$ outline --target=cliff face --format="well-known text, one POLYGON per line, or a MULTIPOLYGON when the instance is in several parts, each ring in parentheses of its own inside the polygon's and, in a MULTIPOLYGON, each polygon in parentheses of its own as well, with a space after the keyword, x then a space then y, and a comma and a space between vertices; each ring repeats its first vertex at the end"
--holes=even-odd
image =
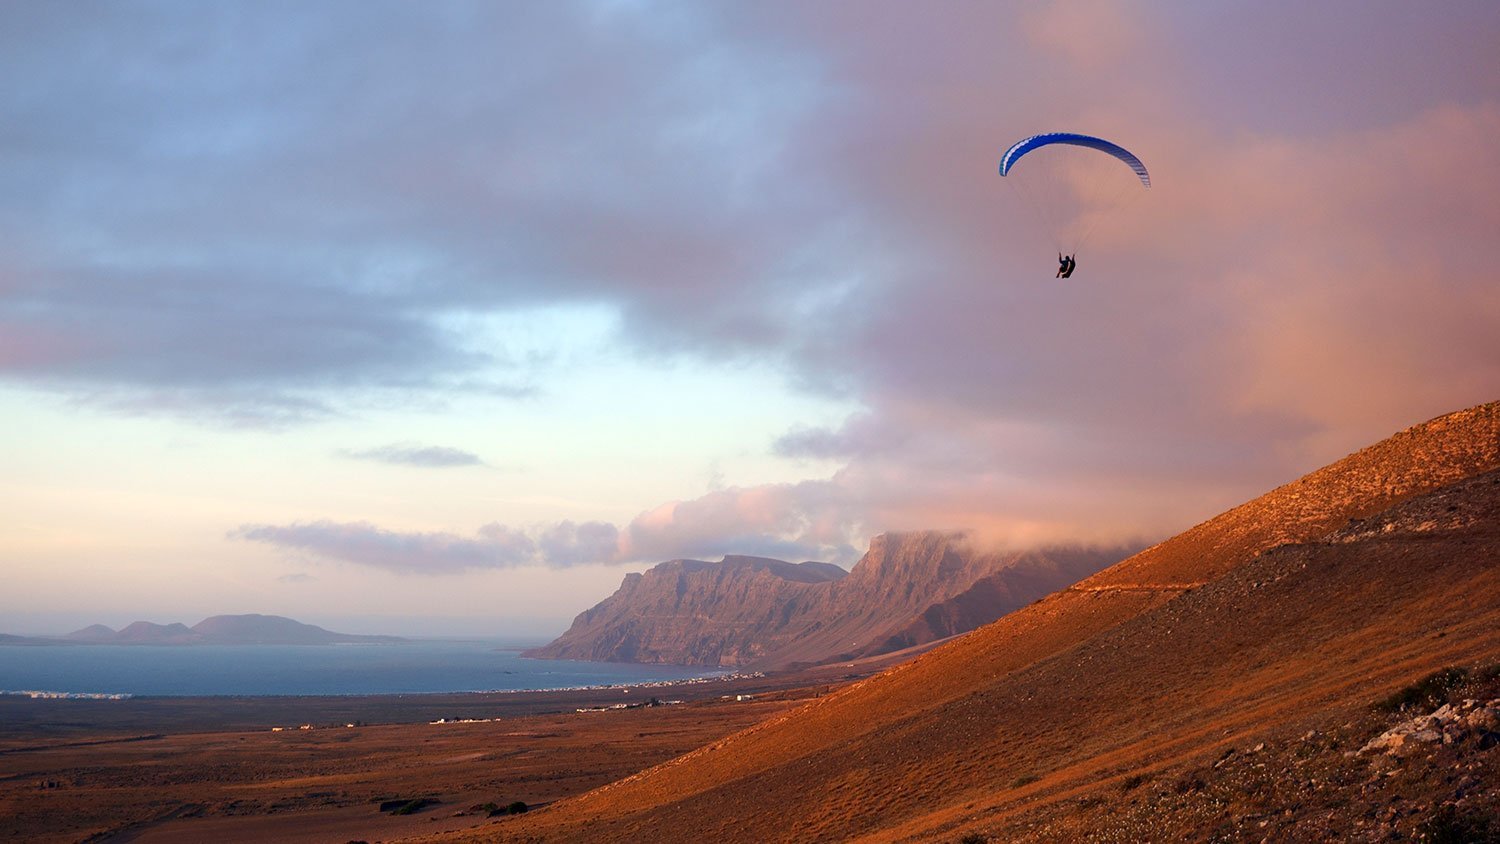
POLYGON ((798 616, 847 573, 838 566, 815 562, 796 564, 763 558, 730 555, 719 564, 688 559, 664 562, 643 573, 629 573, 616 594, 578 616, 564 636, 525 655, 544 658, 626 662, 740 666, 763 656, 787 637, 787 621, 798 616))
POLYGON ((562 638, 527 653, 530 657, 770 668, 874 655, 935 641, 976 627, 1123 558, 1129 550, 1072 549, 1022 553, 978 553, 966 548, 960 536, 937 531, 882 535, 849 573, 826 563, 791 564, 762 558, 728 557, 721 564, 681 559, 661 564, 643 574, 630 574, 614 595, 579 616, 562 638))

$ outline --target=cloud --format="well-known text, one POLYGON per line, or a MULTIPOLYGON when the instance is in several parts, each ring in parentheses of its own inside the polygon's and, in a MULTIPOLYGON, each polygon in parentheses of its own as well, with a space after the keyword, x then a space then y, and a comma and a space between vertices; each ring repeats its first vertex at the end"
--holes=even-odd
POLYGON ((1412 41, 1368 56, 1336 15, 1272 8, 1263 27, 1328 33, 1322 52, 1298 54, 1306 78, 1345 78, 1340 62, 1390 64, 1376 73, 1428 80, 1420 97, 1404 82, 1393 102, 1380 86, 1342 88, 1337 110, 1303 108, 1334 96, 1327 90, 1255 71, 1252 44, 1235 41, 1222 58, 1202 55, 1238 14, 1165 15, 1161 7, 1089 2, 1052 4, 1024 16, 1023 40, 996 39, 1012 9, 913 20, 894 5, 870 4, 854 37, 836 15, 812 9, 805 37, 838 58, 830 74, 867 94, 856 108, 827 110, 819 135, 866 140, 819 161, 836 182, 854 186, 881 251, 904 259, 870 264, 880 282, 861 287, 859 306, 795 348, 793 363, 806 385, 834 385, 866 406, 840 427, 791 429, 772 446, 783 457, 843 460, 838 495, 871 527, 973 527, 1013 543, 1167 535, 1409 424, 1493 397, 1500 380, 1500 335, 1487 329, 1500 313, 1500 288, 1494 283, 1500 178, 1494 86, 1452 69, 1432 76, 1428 49, 1470 57, 1500 18, 1460 23, 1388 10, 1370 32, 1410 32, 1412 41), (1029 209, 992 170, 1008 142, 1046 128, 1089 131, 1120 139, 1145 157, 1155 177, 1151 192, 1096 230, 1069 285, 1054 281, 1051 243, 1037 233, 1029 209), (1197 69, 1217 78, 1241 80, 1203 96, 1197 69), (1287 108, 1250 126, 1238 118, 1274 111, 1287 108), (1109 56, 1108 67, 1093 67, 1082 55, 1109 56), (1104 24, 1128 12, 1128 25, 1104 24))
POLYGON ((341 523, 320 521, 282 526, 266 525, 245 525, 230 533, 230 537, 273 545, 286 550, 304 552, 312 558, 338 561, 403 573, 454 573, 471 569, 506 568, 530 564, 536 547, 525 535, 496 527, 482 530, 477 537, 468 538, 440 532, 404 533, 385 530, 367 523, 341 523))
POLYGON ((277 578, 277 582, 287 584, 294 584, 315 582, 319 579, 307 573, 298 572, 281 575, 277 578))
POLYGON ((782 435, 772 445, 772 452, 785 458, 846 459, 901 447, 905 433, 889 425, 887 421, 868 413, 861 413, 847 419, 838 429, 798 427, 782 435))
POLYGON ((229 538, 257 542, 306 556, 309 561, 334 561, 407 574, 456 574, 473 570, 544 566, 554 567, 617 562, 613 539, 614 526, 597 523, 576 524, 568 522, 527 531, 493 523, 480 527, 472 538, 445 532, 404 532, 387 530, 368 523, 319 521, 286 525, 244 525, 229 533, 229 538))
POLYGON ((841 558, 873 531, 904 527, 976 527, 1018 543, 1171 532, 1424 417, 1491 399, 1500 377, 1500 239, 1500 104, 1490 70, 1500 21, 1484 4, 1435 14, 1397 4, 1141 4, 1080 0, 1025 9, 974 3, 926 15, 908 3, 870 1, 855 14, 837 3, 632 8, 563 3, 460 7, 441 15, 398 3, 283 10, 188 3, 130 10, 30 4, 0 12, 0 75, 29 82, 0 91, 0 255, 0 377, 124 412, 190 414, 219 423, 288 425, 339 416, 372 394, 428 397, 512 384, 523 395, 566 365, 454 327, 459 321, 583 303, 618 317, 611 352, 648 358, 748 359, 783 370, 791 385, 861 406, 842 426, 794 427, 771 446, 780 457, 841 461, 830 479, 729 487, 648 508, 630 523, 482 529, 474 537, 329 523, 245 527, 241 537, 332 559, 399 570, 443 571, 779 549, 778 555, 841 558), (994 169, 999 152, 1018 137, 1049 128, 1086 131, 1124 140, 1154 171, 1151 193, 1097 230, 1068 285, 1054 281, 1052 246, 994 169))
POLYGON ((451 575, 473 570, 535 566, 562 568, 584 565, 640 564, 678 558, 712 558, 732 554, 764 555, 797 561, 815 559, 850 564, 862 550, 854 544, 864 528, 849 486, 834 482, 816 481, 713 491, 697 499, 667 503, 640 514, 622 529, 608 522, 562 522, 519 528, 491 522, 468 537, 446 532, 401 532, 362 523, 321 521, 283 525, 244 525, 228 534, 230 538, 266 544, 305 556, 311 561, 333 561, 408 574, 451 575))
POLYGON ((535 538, 539 559, 549 566, 564 567, 581 564, 621 562, 618 544, 619 532, 614 525, 601 522, 587 522, 580 524, 568 520, 537 530, 535 538))
POLYGON ((756 554, 797 560, 812 559, 849 563, 857 554, 853 544, 861 536, 860 509, 847 489, 832 481, 806 481, 795 483, 715 490, 695 499, 666 503, 637 515, 622 532, 620 556, 629 560, 650 561, 681 557, 710 557, 733 553, 756 554))
POLYGON ((319 418, 281 410, 311 392, 335 414, 361 405, 371 390, 425 398, 500 383, 500 392, 533 392, 548 362, 450 328, 453 316, 508 314, 556 304, 601 304, 622 314, 644 345, 730 356, 786 337, 775 293, 813 289, 836 261, 815 247, 839 234, 839 212, 814 176, 786 172, 801 127, 821 97, 814 61, 774 45, 736 38, 707 10, 613 10, 581 2, 510 8, 465 6, 434 16, 401 4, 346 4, 294 11, 170 2, 133 12, 40 7, 1 12, 0 74, 29 84, 0 92, 0 111, 7 115, 0 181, 0 379, 67 394, 123 412, 196 416, 210 422, 295 424, 319 418), (228 392, 237 408, 226 416, 219 399, 228 392), (704 330, 680 331, 688 318, 704 330))
POLYGON ((384 446, 362 450, 340 450, 341 454, 350 458, 399 465, 436 468, 463 466, 485 465, 483 460, 476 455, 459 449, 437 446, 420 446, 408 444, 391 444, 384 446))

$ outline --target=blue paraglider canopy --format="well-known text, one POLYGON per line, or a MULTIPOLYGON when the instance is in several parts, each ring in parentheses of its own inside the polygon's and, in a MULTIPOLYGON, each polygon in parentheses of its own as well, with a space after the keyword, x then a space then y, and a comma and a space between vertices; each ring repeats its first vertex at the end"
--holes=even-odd
POLYGON ((1000 175, 1005 176, 1019 159, 1035 149, 1054 144, 1062 144, 1092 148, 1107 153, 1122 161, 1131 167, 1145 187, 1150 188, 1150 178, 1146 168, 1139 158, 1117 144, 1097 137, 1073 133, 1055 132, 1035 135, 1024 139, 1011 146, 1002 157, 999 169, 1000 175))

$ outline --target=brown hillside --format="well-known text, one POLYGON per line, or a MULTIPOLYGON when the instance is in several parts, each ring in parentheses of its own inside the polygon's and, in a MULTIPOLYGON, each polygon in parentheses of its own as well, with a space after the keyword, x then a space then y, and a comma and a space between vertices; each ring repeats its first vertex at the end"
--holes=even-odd
POLYGON ((1136 584, 1165 585, 1210 579, 1237 566, 1264 549, 1287 543, 1308 541, 1342 526, 1349 520, 1378 512, 1406 498, 1495 467, 1500 459, 1500 401, 1440 417, 1406 430, 1218 516, 1093 577, 1083 587, 1116 587, 1136 584))
MULTIPOLYGON (((641 774, 486 831, 514 840, 802 841, 809 840, 954 840, 965 832, 1062 840, 1113 830, 1124 777, 1157 778, 1263 736, 1276 741, 1287 729, 1320 729, 1367 711, 1369 702, 1440 666, 1493 661, 1500 652, 1500 472, 1500 402, 1419 425, 1149 549, 1107 571, 883 674, 641 774)), ((1237 822, 1223 801, 1179 814, 1172 836, 1237 822)), ((1337 821, 1353 800, 1341 795, 1323 821, 1338 839, 1350 837, 1337 821)), ((1163 838, 1169 830, 1142 828, 1120 840, 1163 838)), ((1305 803, 1276 816, 1294 831, 1305 803)))

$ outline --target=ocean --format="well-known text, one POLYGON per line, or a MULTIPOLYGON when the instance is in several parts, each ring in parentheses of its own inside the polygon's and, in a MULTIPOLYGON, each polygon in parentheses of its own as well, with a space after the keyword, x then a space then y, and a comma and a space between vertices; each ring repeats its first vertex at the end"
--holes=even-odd
POLYGON ((0 646, 0 689, 6 692, 37 691, 62 694, 168 696, 370 695, 568 688, 667 681, 724 674, 709 668, 526 659, 494 642, 415 640, 397 643, 282 646, 278 645, 125 646, 115 645, 0 646))

